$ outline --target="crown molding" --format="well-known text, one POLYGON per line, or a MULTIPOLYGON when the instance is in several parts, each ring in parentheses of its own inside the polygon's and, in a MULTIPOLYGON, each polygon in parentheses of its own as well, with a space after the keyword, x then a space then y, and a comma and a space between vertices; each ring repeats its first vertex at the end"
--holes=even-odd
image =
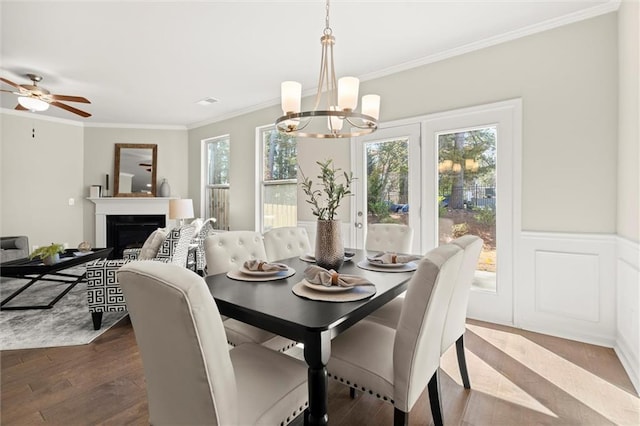
POLYGON ((145 124, 108 123, 100 123, 82 122, 69 119, 65 119, 43 115, 26 111, 21 111, 5 108, 0 108, 0 113, 38 120, 52 122, 86 128, 107 128, 130 129, 153 130, 173 130, 186 131, 188 127, 181 125, 167 125, 145 124))
POLYGON ((154 130, 177 130, 186 131, 188 126, 182 125, 170 125, 148 124, 137 124, 115 123, 84 123, 84 127, 89 128, 108 128, 131 129, 154 130))
POLYGON ((85 124, 81 122, 68 119, 57 118, 26 111, 20 111, 12 109, 4 108, 0 108, 0 113, 10 115, 12 115, 24 118, 52 122, 62 124, 75 126, 84 128, 85 124))
POLYGON ((612 0, 607 3, 602 4, 560 17, 551 19, 506 33, 484 39, 438 53, 390 67, 360 76, 360 81, 366 81, 386 76, 443 60, 514 40, 592 18, 608 13, 617 11, 620 5, 621 0, 612 0))

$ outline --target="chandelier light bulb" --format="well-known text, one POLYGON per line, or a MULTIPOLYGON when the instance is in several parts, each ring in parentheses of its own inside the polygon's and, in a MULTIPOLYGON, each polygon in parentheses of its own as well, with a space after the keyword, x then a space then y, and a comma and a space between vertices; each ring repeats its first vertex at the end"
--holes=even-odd
POLYGON ((373 94, 369 94, 362 97, 362 114, 367 115, 372 117, 377 121, 379 117, 380 107, 380 96, 373 94))
MULTIPOLYGON (((329 116, 328 119, 328 125, 329 129, 333 132, 339 131, 342 129, 343 125, 343 119, 342 119, 337 116, 329 116)), ((330 106, 330 111, 338 111, 341 109, 338 107, 334 106, 330 106)))
POLYGON ((301 95, 302 87, 301 83, 294 81, 285 81, 281 83, 281 103, 282 109, 284 114, 291 113, 297 113, 300 111, 301 103, 301 95))
POLYGON ((338 80, 338 105, 340 110, 348 110, 352 111, 356 109, 358 100, 359 84, 359 79, 355 77, 343 77, 338 80))

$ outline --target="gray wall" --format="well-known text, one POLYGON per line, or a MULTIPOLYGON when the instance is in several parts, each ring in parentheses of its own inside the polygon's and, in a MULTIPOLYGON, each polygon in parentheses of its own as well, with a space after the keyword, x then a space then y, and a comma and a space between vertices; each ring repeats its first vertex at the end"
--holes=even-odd
POLYGON ((633 241, 640 242, 640 86, 639 82, 640 70, 640 2, 622 2, 619 11, 619 90, 618 168, 617 233, 622 236, 633 241))
MULTIPOLYGON (((85 197, 88 197, 88 186, 96 184, 104 185, 106 173, 110 175, 110 195, 113 195, 114 160, 115 148, 115 143, 128 143, 157 144, 157 171, 158 185, 165 177, 171 188, 171 196, 183 198, 187 198, 188 188, 187 130, 147 129, 97 127, 85 128, 84 171, 85 197)), ((84 221, 83 234, 86 240, 93 243, 95 239, 95 205, 91 202, 84 199, 84 221)))
MULTIPOLYGON (((617 13, 611 13, 438 62, 362 83, 360 93, 377 93, 382 96, 381 119, 388 121, 519 97, 523 99, 523 118, 522 225, 525 230, 601 233, 616 232, 617 96, 618 91, 617 42, 617 13)), ((231 136, 231 187, 232 229, 254 229, 254 189, 255 127, 272 123, 280 113, 278 105, 189 131, 190 194, 197 199, 198 178, 192 170, 200 165, 200 139, 226 134, 231 136)), ((316 141, 301 148, 299 160, 308 175, 308 165, 319 159, 335 155, 346 167, 344 144, 328 141, 316 141)), ((308 219, 306 205, 301 198, 299 202, 300 219, 308 219)))
POLYGON ((83 128, 71 122, 64 123, 6 114, 1 114, 0 119, 2 124, 1 135, 1 195, 1 218, 0 229, 1 235, 27 235, 31 246, 40 246, 54 243, 67 243, 73 247, 83 240, 83 197, 86 189, 83 181, 84 159, 83 128), (74 198, 75 204, 69 207, 69 198, 74 198), (34 130, 36 137, 31 137, 34 130))

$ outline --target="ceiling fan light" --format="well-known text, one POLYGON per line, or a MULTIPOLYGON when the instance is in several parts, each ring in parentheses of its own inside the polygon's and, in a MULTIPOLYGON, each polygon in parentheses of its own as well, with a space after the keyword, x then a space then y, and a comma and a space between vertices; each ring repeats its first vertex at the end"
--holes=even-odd
POLYGON ((43 101, 39 99, 26 96, 19 96, 18 99, 18 103, 23 107, 33 112, 46 111, 49 107, 49 103, 43 101))

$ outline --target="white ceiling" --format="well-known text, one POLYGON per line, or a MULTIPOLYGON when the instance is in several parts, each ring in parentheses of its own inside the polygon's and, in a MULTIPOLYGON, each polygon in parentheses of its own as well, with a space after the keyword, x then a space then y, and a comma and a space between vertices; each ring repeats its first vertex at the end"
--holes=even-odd
MULTIPOLYGON (((80 121, 89 124, 124 124, 190 127, 279 102, 280 81, 299 80, 305 92, 312 91, 317 83, 320 55, 320 37, 324 28, 325 5, 323 0, 280 1, 39 1, 3 1, 1 7, 1 53, 0 76, 20 84, 29 83, 24 74, 31 72, 44 76, 41 86, 57 94, 84 96, 92 101, 90 105, 68 103, 93 114, 86 120, 55 107, 37 114, 80 121), (206 97, 218 98, 219 103, 201 107, 194 102, 206 97)), ((331 4, 330 22, 335 37, 336 71, 339 76, 354 75, 366 79, 431 61, 458 52, 615 10, 620 2, 612 0, 516 1, 359 1, 333 0, 331 4)), ((2 92, 1 106, 12 110, 16 104, 15 95, 2 92)))

